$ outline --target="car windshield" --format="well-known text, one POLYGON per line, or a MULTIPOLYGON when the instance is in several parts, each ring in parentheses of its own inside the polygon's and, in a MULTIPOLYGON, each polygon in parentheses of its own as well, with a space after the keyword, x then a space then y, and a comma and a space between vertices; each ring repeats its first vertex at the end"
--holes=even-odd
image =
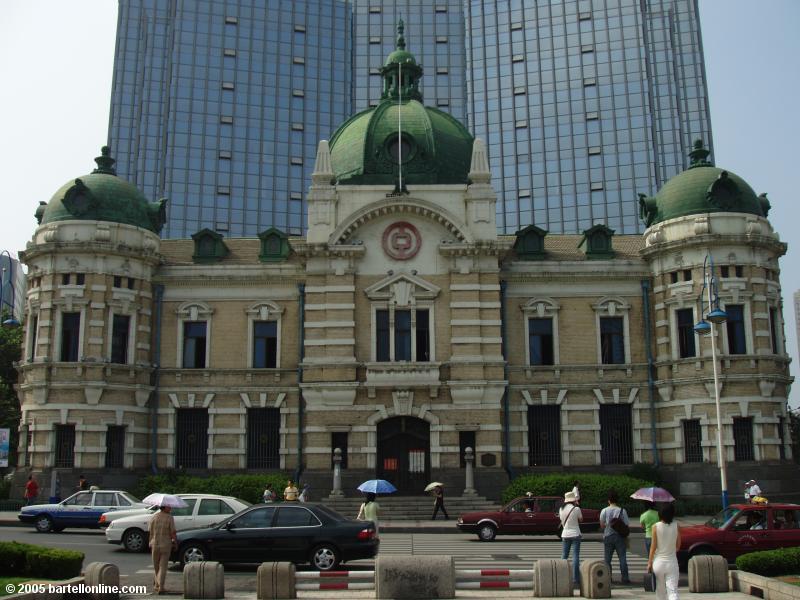
POLYGON ((729 507, 723 510, 706 522, 706 526, 718 529, 722 528, 728 522, 739 514, 740 509, 733 507, 729 507))
POLYGON ((127 492, 123 492, 122 495, 132 503, 141 503, 141 500, 131 494, 127 492))

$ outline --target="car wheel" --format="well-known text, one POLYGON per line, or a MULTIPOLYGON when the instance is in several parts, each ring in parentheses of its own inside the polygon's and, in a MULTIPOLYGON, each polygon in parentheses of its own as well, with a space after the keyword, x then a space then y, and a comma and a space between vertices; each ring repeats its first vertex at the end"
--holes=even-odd
POLYGON ((45 533, 49 532, 53 530, 53 521, 51 517, 43 514, 38 516, 35 521, 35 527, 37 531, 41 533, 45 533))
POLYGON ((123 535, 122 540, 125 550, 133 553, 146 551, 147 543, 144 532, 137 528, 133 528, 126 531, 123 535))
POLYGON ((478 532, 478 536, 480 540, 486 542, 495 540, 496 534, 496 529, 493 525, 489 524, 484 524, 480 526, 478 532))
POLYGON ((179 556, 181 565, 183 566, 191 562, 207 561, 209 557, 209 554, 205 547, 201 544, 195 543, 189 543, 181 547, 179 556))
POLYGON ((312 552, 310 561, 313 567, 321 571, 329 571, 335 569, 338 565, 340 561, 339 551, 333 546, 328 544, 324 544, 316 547, 312 552))

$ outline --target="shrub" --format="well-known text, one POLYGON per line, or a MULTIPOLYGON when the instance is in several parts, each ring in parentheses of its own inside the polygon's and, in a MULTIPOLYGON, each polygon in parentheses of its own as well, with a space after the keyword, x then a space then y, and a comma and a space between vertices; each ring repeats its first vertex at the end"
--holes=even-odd
POLYGON ((132 492, 142 499, 150 493, 158 492, 175 494, 180 493, 206 493, 237 497, 252 503, 262 502, 263 492, 267 483, 272 483, 279 499, 282 499, 283 491, 289 478, 288 475, 278 473, 258 475, 240 474, 221 475, 209 478, 190 476, 173 471, 158 475, 147 476, 140 480, 132 492))
POLYGON ((739 556, 736 560, 736 565, 738 569, 754 573, 759 575, 771 577, 794 574, 800 572, 800 547, 793 547, 774 550, 754 552, 739 556))
POLYGON ((13 542, 0 542, 0 575, 38 577, 48 579, 65 579, 78 576, 81 571, 84 556, 81 552, 51 548, 29 544, 20 543, 13 542))
POLYGON ((523 475, 514 479, 503 492, 502 499, 504 503, 530 492, 534 495, 553 496, 562 496, 573 488, 573 483, 576 479, 580 482, 581 498, 581 506, 591 508, 604 508, 607 504, 607 494, 610 489, 616 490, 620 501, 620 506, 624 506, 631 516, 639 514, 643 507, 642 503, 628 498, 631 494, 641 487, 650 487, 654 484, 649 481, 635 478, 625 475, 605 475, 590 473, 554 473, 543 475, 523 475))

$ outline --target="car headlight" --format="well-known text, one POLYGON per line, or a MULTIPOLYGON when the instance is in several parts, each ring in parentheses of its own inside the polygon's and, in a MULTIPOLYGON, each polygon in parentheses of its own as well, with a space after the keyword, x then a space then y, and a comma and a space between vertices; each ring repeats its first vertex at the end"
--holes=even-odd
POLYGON ((108 527, 106 528, 110 529, 115 526, 116 522, 117 521, 111 521, 108 525, 108 527))

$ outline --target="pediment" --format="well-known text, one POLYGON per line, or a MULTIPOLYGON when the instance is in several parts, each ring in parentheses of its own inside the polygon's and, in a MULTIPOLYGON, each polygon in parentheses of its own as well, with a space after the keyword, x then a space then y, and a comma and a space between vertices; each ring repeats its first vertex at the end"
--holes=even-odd
POLYGON ((398 273, 389 276, 371 285, 364 290, 365 294, 373 301, 391 301, 397 306, 406 306, 415 304, 417 300, 432 300, 437 297, 440 292, 441 288, 415 275, 404 273, 398 273))

